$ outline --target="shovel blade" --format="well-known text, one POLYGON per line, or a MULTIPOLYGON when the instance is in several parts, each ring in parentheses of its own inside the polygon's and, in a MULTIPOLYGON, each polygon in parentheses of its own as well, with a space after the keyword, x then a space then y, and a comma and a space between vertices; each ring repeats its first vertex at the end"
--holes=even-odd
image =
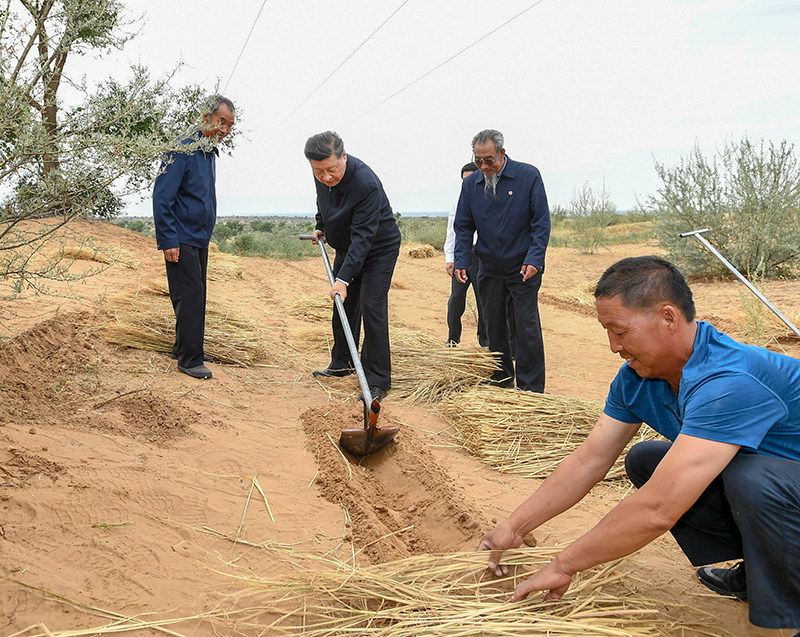
POLYGON ((391 442, 399 431, 399 426, 393 425, 382 427, 377 427, 377 421, 380 410, 380 404, 378 400, 373 400, 370 408, 365 407, 365 427, 343 429, 339 442, 341 447, 352 455, 363 456, 374 452, 391 442))

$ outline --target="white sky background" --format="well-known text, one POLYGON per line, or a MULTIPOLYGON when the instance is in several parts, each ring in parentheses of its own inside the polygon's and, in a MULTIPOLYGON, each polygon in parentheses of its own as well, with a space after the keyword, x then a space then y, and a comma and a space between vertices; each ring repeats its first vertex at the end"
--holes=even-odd
MULTIPOLYGON (((575 190, 587 181, 597 192, 605 185, 619 209, 628 209, 660 186, 653 160, 673 166, 697 144, 709 155, 730 139, 789 140, 800 155, 800 2, 783 0, 545 0, 465 53, 373 110, 374 106, 533 4, 534 0, 411 0, 288 120, 279 124, 403 2, 399 0, 268 0, 225 94, 236 103, 242 135, 232 156, 223 155, 217 165, 219 215, 314 213, 313 177, 302 150, 307 137, 330 128, 342 134, 347 151, 368 163, 381 178, 396 212, 446 212, 458 197, 460 167, 471 159, 470 138, 485 127, 503 132, 510 157, 536 165, 541 171, 551 204, 567 205, 575 190)), ((261 0, 125 0, 131 17, 143 16, 139 35, 123 49, 99 61, 72 59, 72 71, 85 68, 90 81, 126 74, 126 64, 140 62, 161 76, 181 60, 186 64, 174 82, 225 86, 261 5, 261 0)), ((129 207, 129 215, 150 215, 149 200, 129 207)))

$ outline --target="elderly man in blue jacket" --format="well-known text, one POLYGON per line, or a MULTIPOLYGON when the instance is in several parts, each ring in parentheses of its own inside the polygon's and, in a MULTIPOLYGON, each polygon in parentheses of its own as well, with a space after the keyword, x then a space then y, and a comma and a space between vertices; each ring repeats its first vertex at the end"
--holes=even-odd
POLYGON ((204 335, 208 246, 216 222, 215 163, 218 152, 216 145, 230 133, 235 121, 235 107, 229 99, 216 94, 206 101, 202 127, 180 141, 181 147, 167 156, 155 181, 153 196, 153 211, 158 249, 164 252, 169 290, 176 318, 176 333, 172 356, 178 363, 178 370, 195 378, 211 378, 212 372, 203 362, 211 359, 204 355, 204 335))
MULTIPOLYGON (((364 162, 345 152, 342 138, 332 130, 308 138, 304 151, 314 173, 317 199, 316 228, 314 232, 314 244, 321 237, 336 250, 333 270, 336 280, 330 292, 331 299, 340 294, 356 344, 359 340, 362 317, 364 326, 364 340, 360 356, 371 395, 381 401, 391 387, 391 361, 388 326, 388 294, 401 243, 401 235, 382 184, 377 176, 364 162)), ((333 311, 332 327, 334 339, 329 367, 312 372, 317 377, 343 376, 354 373, 352 360, 338 313, 333 311)))
POLYGON ((505 387, 513 387, 516 380, 517 388, 542 393, 545 385, 545 366, 542 333, 538 308, 538 296, 550 232, 550 214, 543 181, 537 167, 510 159, 505 153, 503 136, 498 130, 486 129, 477 134, 472 141, 474 161, 480 170, 463 180, 454 225, 456 235, 455 256, 455 277, 466 283, 474 233, 478 231, 478 239, 474 249, 480 260, 480 268, 477 276, 490 350, 495 353, 501 368, 492 377, 493 383, 505 387), (514 315, 516 370, 512 358, 507 312, 507 294, 511 297, 514 315))

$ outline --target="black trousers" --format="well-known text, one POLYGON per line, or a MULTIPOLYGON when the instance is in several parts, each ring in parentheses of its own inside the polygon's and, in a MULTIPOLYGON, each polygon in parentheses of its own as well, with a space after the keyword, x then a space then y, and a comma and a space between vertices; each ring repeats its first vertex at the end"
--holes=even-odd
MULTIPOLYGON (((400 247, 399 241, 396 245, 384 249, 371 251, 367 256, 360 272, 348 286, 344 307, 356 346, 359 344, 362 318, 364 329, 364 340, 360 352, 360 358, 369 386, 388 390, 391 385, 391 360, 388 321, 388 294, 400 247)), ((331 352, 331 369, 352 368, 353 364, 338 312, 334 308, 332 322, 334 342, 331 352)), ((333 270, 335 276, 343 264, 347 252, 336 251, 333 270)))
POLYGON ((491 276, 479 271, 478 279, 484 319, 486 324, 489 346, 502 368, 491 377, 495 384, 513 387, 515 379, 519 389, 543 393, 545 385, 545 361, 542 332, 538 308, 538 293, 541 283, 541 271, 523 283, 522 277, 518 272, 505 276, 491 276), (514 354, 516 359, 516 371, 514 364, 514 354), (512 348, 512 335, 514 344, 512 348))
POLYGON ((176 319, 175 340, 172 353, 178 360, 178 364, 185 368, 195 367, 203 364, 204 348, 204 334, 207 288, 206 280, 208 257, 208 249, 181 244, 178 263, 165 260, 169 291, 176 319))
MULTIPOLYGON (((670 531, 692 564, 696 566, 743 558, 745 562, 750 621, 755 625, 767 628, 796 628, 800 626, 800 494, 800 462, 768 455, 739 453, 727 466, 670 531)), ((634 445, 625 460, 626 470, 632 482, 639 488, 648 480, 673 443, 666 441, 646 441, 634 445)))
POLYGON ((477 275, 479 268, 479 260, 473 249, 469 266, 467 271, 468 279, 467 283, 461 283, 455 276, 451 276, 451 291, 447 307, 448 342, 460 343, 462 332, 462 325, 461 318, 465 310, 468 288, 472 286, 476 301, 478 317, 477 336, 479 345, 484 347, 488 346, 488 339, 479 296, 479 285, 477 281, 477 275))

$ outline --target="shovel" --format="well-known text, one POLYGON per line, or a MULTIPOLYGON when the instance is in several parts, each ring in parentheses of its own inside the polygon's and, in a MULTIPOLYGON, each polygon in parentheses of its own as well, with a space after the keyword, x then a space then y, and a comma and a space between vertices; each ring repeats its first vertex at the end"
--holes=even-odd
MULTIPOLYGON (((347 428, 342 431, 340 439, 340 446, 353 455, 363 456, 378 450, 393 440, 399 430, 399 426, 392 425, 381 428, 377 427, 377 422, 381 406, 379 400, 373 398, 360 360, 358 351, 340 295, 336 294, 334 300, 341 322, 352 360, 362 391, 362 400, 364 404, 364 428, 347 428)), ((336 282, 326 250, 324 236, 319 236, 318 243, 331 287, 336 282)), ((312 240, 314 235, 300 235, 300 239, 307 240, 312 240)))
POLYGON ((785 316, 725 258, 702 236, 702 233, 709 232, 707 228, 679 234, 683 238, 693 236, 697 239, 715 256, 760 300, 785 324, 800 338, 800 330, 785 316))

